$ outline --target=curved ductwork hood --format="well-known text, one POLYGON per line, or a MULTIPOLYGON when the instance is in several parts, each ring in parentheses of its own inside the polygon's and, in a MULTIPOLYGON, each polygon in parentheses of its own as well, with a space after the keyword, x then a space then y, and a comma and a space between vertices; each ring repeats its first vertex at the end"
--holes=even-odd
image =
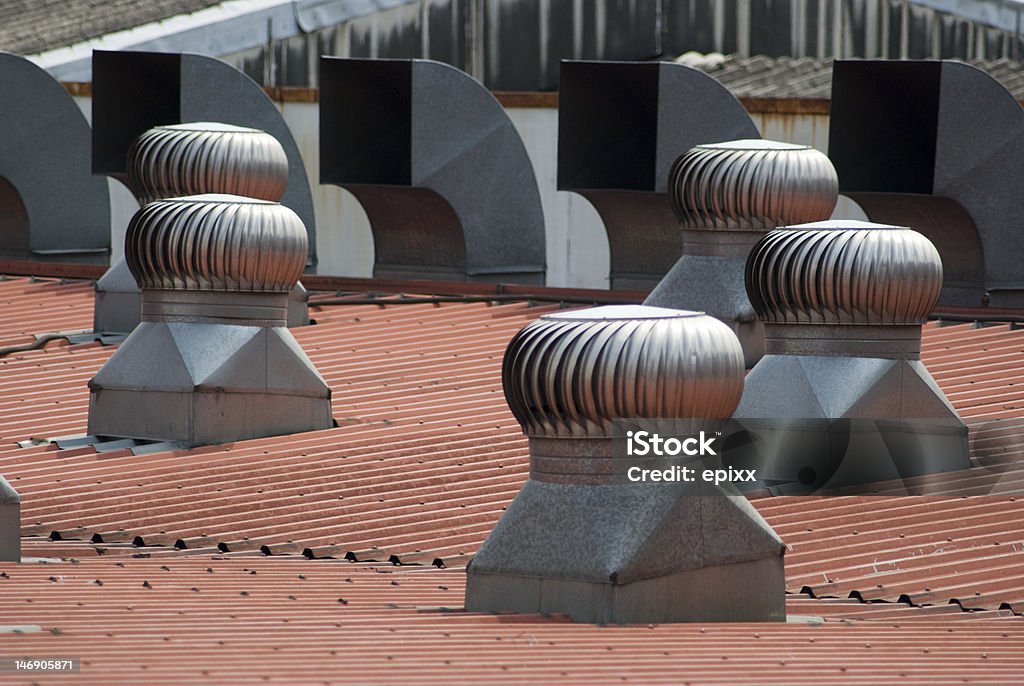
POLYGON ((624 62, 562 61, 559 95, 558 190, 577 192, 595 206, 605 225, 610 249, 611 288, 617 290, 651 290, 670 269, 682 252, 678 226, 667 201, 672 163, 698 144, 760 137, 757 128, 739 101, 712 77, 696 69, 668 62, 624 62))
POLYGON ((511 121, 493 95, 470 76, 448 65, 427 60, 320 58, 320 182, 338 185, 353 193, 366 211, 373 231, 376 278, 421 278, 446 280, 544 284, 546 271, 545 227, 537 181, 523 142, 511 121))

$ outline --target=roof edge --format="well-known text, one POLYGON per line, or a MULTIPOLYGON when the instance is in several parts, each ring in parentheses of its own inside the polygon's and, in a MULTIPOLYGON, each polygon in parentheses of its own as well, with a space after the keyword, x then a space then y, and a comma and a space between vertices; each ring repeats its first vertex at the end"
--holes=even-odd
POLYGON ((413 0, 296 0, 228 0, 215 6, 99 36, 82 42, 26 56, 59 80, 86 81, 91 78, 91 59, 93 50, 135 50, 227 55, 262 45, 269 40, 280 40, 307 33, 369 14, 407 4, 413 0))

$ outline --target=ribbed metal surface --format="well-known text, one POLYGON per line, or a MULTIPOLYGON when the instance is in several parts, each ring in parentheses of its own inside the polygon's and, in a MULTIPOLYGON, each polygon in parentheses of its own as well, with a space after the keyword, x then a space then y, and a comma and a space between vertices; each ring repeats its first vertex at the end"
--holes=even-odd
POLYGON ((837 200, 838 178, 834 167, 824 154, 810 147, 766 140, 739 140, 696 146, 676 160, 670 172, 668 191, 670 203, 679 221, 686 227, 766 231, 778 226, 823 220, 830 216, 837 200))
POLYGON ((8 654, 81 657, 81 673, 10 679, 10 683, 228 685, 299 683, 422 686, 441 683, 598 685, 611 684, 719 684, 764 686, 882 684, 917 686, 959 683, 1020 684, 1024 676, 1024 622, 1005 611, 964 612, 954 604, 920 609, 901 603, 862 603, 855 599, 826 600, 787 595, 787 612, 805 621, 757 624, 738 623, 607 626, 573 623, 563 615, 510 615, 461 611, 467 574, 462 570, 304 560, 288 556, 261 558, 186 554, 152 547, 134 557, 111 548, 101 557, 66 545, 28 544, 29 555, 75 557, 74 561, 0 565, 0 608, 6 625, 26 626, 24 633, 2 634, 8 654))
POLYGON ((545 436, 603 435, 616 418, 727 418, 734 412, 742 393, 744 363, 740 344, 728 326, 701 313, 640 306, 610 306, 574 312, 546 315, 519 332, 507 346, 502 375, 506 401, 528 435, 545 436))
POLYGON ((769 232, 752 250, 747 262, 745 278, 748 295, 761 320, 769 323, 905 325, 923 324, 937 301, 943 283, 941 259, 933 244, 924 236, 910 229, 853 221, 810 223, 769 232))
POLYGON ((281 204, 230 195, 201 195, 156 201, 145 206, 133 216, 126 233, 125 255, 130 269, 142 289, 259 292, 288 292, 295 286, 305 266, 307 247, 307 235, 303 223, 293 211, 281 204))
MULTIPOLYGON (((25 438, 79 435, 87 428, 88 381, 115 348, 94 343, 65 346, 51 341, 45 348, 3 357, 0 377, 0 470, 22 496, 24 534, 81 539, 82 556, 94 552, 87 542, 95 536, 107 559, 123 547, 123 553, 154 553, 160 548, 131 548, 136 537, 148 545, 164 545, 160 556, 216 554, 218 545, 244 558, 261 550, 430 564, 436 558, 454 567, 475 551, 528 477, 528 444, 498 387, 501 356, 506 343, 527 322, 554 307, 527 307, 524 303, 316 306, 317 325, 296 330, 295 336, 335 391, 334 414, 340 426, 323 431, 138 456, 126 449, 97 454, 93 447, 58 450, 54 444, 19 448, 25 438)), ((1024 567, 1016 563, 1024 539, 1024 499, 960 496, 1019 491, 1024 480, 1020 454, 1003 468, 923 476, 901 486, 929 483, 937 498, 882 497, 759 499, 754 502, 769 523, 794 548, 786 553, 787 588, 798 593, 806 585, 818 594, 845 597, 853 592, 894 602, 904 595, 931 606, 921 612, 932 618, 955 610, 955 618, 970 618, 959 606, 997 611, 1002 605, 1024 614, 1024 567)), ((996 418, 1019 420, 1024 401, 1023 331, 1003 324, 979 328, 972 324, 923 326, 922 359, 959 413, 971 425, 996 418)), ((89 328, 91 288, 88 283, 20 278, 0 281, 0 340, 5 345, 32 343, 32 332, 89 328)), ((39 580, 57 618, 69 619, 48 565, 39 580)), ((85 588, 128 588, 100 575, 79 577, 85 588), (103 587, 91 584, 93 578, 108 582, 103 587)), ((178 596, 193 585, 203 592, 185 594, 202 601, 208 588, 194 581, 178 586, 178 596)), ((895 604, 865 605, 867 612, 894 611, 895 604)), ((464 589, 453 587, 452 602, 461 605, 464 589)), ((1 587, 24 577, 13 568, 1 587)), ((318 561, 346 569, 358 566, 340 561, 318 561)), ((0 608, 5 623, 20 623, 0 608)), ((58 550, 25 554, 55 556, 58 550)))
POLYGON ((139 137, 127 153, 127 168, 130 187, 143 204, 156 199, 205 193, 223 193, 276 201, 284 194, 288 179, 288 159, 283 147, 272 135, 260 130, 213 122, 199 122, 186 124, 161 126, 148 130, 139 137))

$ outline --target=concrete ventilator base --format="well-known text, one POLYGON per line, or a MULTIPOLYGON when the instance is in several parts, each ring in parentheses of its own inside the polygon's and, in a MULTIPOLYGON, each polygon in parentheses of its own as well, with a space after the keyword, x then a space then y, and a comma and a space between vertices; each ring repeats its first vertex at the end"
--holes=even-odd
POLYGON ((333 426, 329 388, 287 328, 176 322, 142 322, 91 381, 88 432, 93 435, 175 441, 196 445, 323 429, 333 426))
POLYGON ((568 614, 574 621, 592 623, 651 623, 721 621, 785 621, 784 544, 745 498, 726 494, 708 495, 707 485, 638 483, 597 485, 559 484, 529 479, 467 568, 466 610, 479 611, 568 614))
MULTIPOLYGON (((123 256, 113 264, 95 284, 94 331, 104 333, 129 333, 134 330, 141 320, 142 302, 142 293, 123 256)), ((308 292, 301 282, 290 291, 287 308, 287 327, 305 326, 309 324, 308 305, 308 292)))

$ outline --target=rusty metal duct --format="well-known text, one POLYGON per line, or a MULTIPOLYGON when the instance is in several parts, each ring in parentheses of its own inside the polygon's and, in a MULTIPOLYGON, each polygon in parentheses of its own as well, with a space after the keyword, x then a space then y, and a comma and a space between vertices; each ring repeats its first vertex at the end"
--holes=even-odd
POLYGON ((605 225, 609 243, 611 289, 652 290, 681 254, 678 224, 666 199, 672 162, 698 144, 760 137, 756 127, 742 105, 725 87, 703 72, 682 65, 663 62, 618 62, 562 61, 559 92, 558 190, 575 191, 594 205, 605 225))
MULTIPOLYGON (((216 122, 196 122, 155 127, 142 134, 130 147, 127 154, 127 184, 142 205, 157 199, 208 193, 232 194, 277 202, 283 196, 288 182, 288 159, 284 149, 274 137, 263 131, 216 122)), ((142 298, 140 289, 128 268, 126 261, 122 258, 97 282, 94 321, 94 331, 130 332, 139 324, 142 298)), ((288 326, 308 324, 307 295, 301 284, 296 284, 289 301, 288 326)))
POLYGON ((231 195, 200 195, 151 202, 136 213, 127 229, 125 251, 127 264, 142 289, 142 321, 90 382, 89 433, 94 435, 174 441, 195 445, 321 429, 332 426, 329 388, 286 327, 288 296, 305 267, 307 233, 296 213, 277 203, 231 195))
POLYGON ((840 219, 772 230, 753 248, 747 261, 746 280, 750 300, 765 328, 766 354, 747 376, 743 398, 734 416, 751 431, 758 471, 765 483, 801 489, 846 486, 969 467, 966 428, 920 359, 921 330, 942 289, 942 262, 936 249, 924 235, 907 228, 840 219))
POLYGON ((0 474, 0 561, 21 561, 20 539, 21 531, 20 506, 20 497, 10 484, 0 474))
POLYGON ((3 84, 4 97, 0 99, 0 118, 5 128, 0 144, 0 257, 18 260, 107 264, 109 258, 110 240, 110 199, 106 180, 92 176, 90 167, 89 124, 67 90, 44 70, 23 57, 0 53, 0 80, 3 84))
POLYGON ((833 69, 829 138, 829 153, 839 173, 840 190, 854 206, 849 210, 873 221, 917 226, 935 245, 943 259, 944 279, 940 305, 977 307, 982 306, 1018 308, 1024 306, 1024 248, 1019 238, 1019 218, 1024 212, 1024 200, 1019 181, 1024 150, 1024 111, 1005 87, 983 71, 964 63, 947 61, 869 60, 836 60, 833 69))
POLYGON ((700 309, 729 325, 740 340, 748 369, 764 355, 764 330, 745 293, 744 274, 747 254, 764 233, 779 226, 828 219, 836 204, 838 181, 834 167, 824 154, 808 146, 757 139, 698 145, 683 155, 674 163, 669 177, 669 203, 682 228, 683 254, 644 302, 651 306, 700 309))
POLYGON ((627 460, 620 424, 650 418, 681 418, 690 429, 728 418, 739 401, 743 386, 742 350, 727 326, 701 313, 642 306, 611 306, 546 315, 523 329, 510 341, 503 362, 503 386, 508 404, 529 438, 531 476, 469 565, 466 598, 467 610, 566 613, 578 622, 613 623, 701 621, 771 621, 784 619, 783 543, 745 499, 678 483, 633 482, 621 477, 627 460))
POLYGON ((338 185, 353 193, 366 212, 372 228, 375 254, 375 278, 417 278, 468 281, 544 284, 546 271, 546 239, 541 201, 534 170, 523 143, 511 120, 491 93, 472 77, 448 65, 427 60, 320 58, 320 182, 338 185))

